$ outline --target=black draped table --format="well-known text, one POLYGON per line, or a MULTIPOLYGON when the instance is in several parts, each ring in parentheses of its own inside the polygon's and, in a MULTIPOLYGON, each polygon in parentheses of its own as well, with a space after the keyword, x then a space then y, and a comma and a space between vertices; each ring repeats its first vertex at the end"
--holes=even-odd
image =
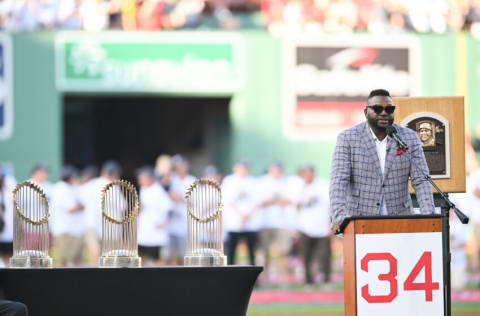
POLYGON ((186 316, 245 316, 253 287, 258 276, 264 268, 253 266, 228 266, 226 267, 163 267, 141 268, 62 268, 40 269, 0 269, 0 282, 5 299, 26 303, 31 316, 123 316, 145 315, 186 316))

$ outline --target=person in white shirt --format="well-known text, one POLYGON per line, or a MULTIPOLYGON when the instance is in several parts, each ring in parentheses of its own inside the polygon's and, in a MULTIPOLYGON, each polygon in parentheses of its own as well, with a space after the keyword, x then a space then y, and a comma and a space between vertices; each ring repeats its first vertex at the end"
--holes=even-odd
POLYGON ((480 169, 477 169, 468 176, 467 181, 466 199, 468 200, 468 205, 465 205, 465 211, 469 213, 470 219, 470 225, 472 226, 473 236, 475 240, 476 248, 474 251, 472 258, 472 267, 475 272, 474 278, 476 282, 480 281, 480 169))
POLYGON ((453 213, 453 211, 451 211, 452 214, 450 218, 450 240, 451 262, 450 266, 451 270, 451 286, 453 290, 457 290, 464 289, 467 282, 467 257, 465 249, 467 241, 467 226, 461 223, 459 219, 453 213))
POLYGON ((80 191, 83 204, 85 207, 85 246, 90 264, 94 266, 98 265, 98 259, 100 255, 100 242, 102 234, 102 220, 101 197, 103 188, 112 181, 119 180, 122 172, 120 165, 116 161, 108 160, 102 166, 100 176, 85 182, 80 191))
POLYGON ((163 188, 167 191, 169 191, 170 187, 171 175, 172 177, 173 169, 172 158, 168 155, 163 154, 157 157, 154 170, 156 179, 163 188))
POLYGON ((292 202, 287 196, 287 182, 283 174, 283 165, 279 162, 273 162, 268 169, 268 173, 260 178, 258 187, 260 203, 258 207, 262 217, 262 227, 260 231, 260 243, 265 256, 265 274, 271 283, 278 283, 281 278, 288 278, 288 253, 291 247, 291 243, 292 234, 286 221, 287 213, 287 206, 292 202), (271 262, 271 255, 274 251, 278 259, 271 262), (278 271, 278 275, 274 275, 274 271, 278 271))
POLYGON ((301 176, 304 181, 304 186, 298 201, 298 228, 301 234, 300 239, 300 250, 304 258, 305 280, 306 284, 313 284, 315 281, 315 274, 311 272, 312 262, 315 258, 320 265, 320 269, 323 274, 323 282, 330 282, 331 262, 331 243, 329 195, 329 184, 328 180, 315 178, 315 169, 311 166, 306 166, 301 169, 301 176))
POLYGON ((76 169, 70 166, 65 166, 62 168, 61 179, 55 186, 52 196, 52 205, 51 209, 52 221, 52 232, 54 236, 54 246, 57 256, 59 265, 66 266, 78 265, 81 260, 85 230, 84 215, 84 207, 81 203, 76 186, 78 181, 78 173, 76 169))
MULTIPOLYGON (((467 228, 468 230, 468 225, 462 224, 456 215, 453 209, 450 209, 449 214, 450 236, 450 246, 451 258, 450 262, 451 276, 451 285, 452 289, 457 290, 463 289, 467 282, 467 259, 466 248, 468 237, 467 228)), ((472 180, 471 175, 468 175, 466 181, 466 193, 450 193, 449 195, 450 199, 456 206, 459 209, 467 215, 470 219, 469 223, 471 223, 476 210, 478 209, 478 204, 475 206, 474 196, 472 190, 472 180)))
POLYGON ((96 166, 92 165, 87 165, 86 167, 82 169, 80 181, 81 184, 84 184, 98 177, 99 175, 99 170, 96 166))
POLYGON ((12 255, 13 251, 13 197, 12 192, 16 186, 16 181, 13 177, 9 175, 0 167, 0 221, 2 222, 0 225, 0 258, 2 259, 0 262, 0 266, 7 266, 9 259, 12 255))
POLYGON ((145 265, 154 263, 161 264, 161 253, 163 248, 168 245, 168 213, 173 207, 173 203, 168 195, 161 185, 155 181, 154 169, 150 167, 142 167, 137 174, 137 180, 140 187, 139 199, 140 201, 140 210, 138 222, 138 235, 139 253, 143 260, 145 265))
POLYGON ((303 261, 299 253, 299 242, 300 234, 298 228, 298 220, 299 216, 298 207, 298 203, 304 188, 304 181, 301 175, 302 168, 299 167, 294 174, 287 177, 287 197, 290 199, 291 203, 285 207, 285 220, 286 228, 291 231, 292 236, 291 241, 291 245, 288 258, 289 269, 291 274, 290 277, 297 280, 297 276, 301 275, 303 270, 303 261))
POLYGON ((80 10, 82 2, 81 0, 61 0, 59 2, 58 11, 57 24, 59 28, 70 29, 79 29, 82 27, 82 23, 81 14, 80 10))
POLYGON ((255 179, 250 176, 250 170, 247 162, 242 161, 235 164, 233 170, 233 174, 226 176, 222 184, 222 190, 224 209, 224 228, 227 234, 227 257, 229 264, 235 264, 236 258, 235 259, 237 245, 240 239, 246 239, 248 249, 250 265, 255 265, 255 254, 258 238, 258 232, 261 226, 262 222, 261 214, 258 208, 257 184, 255 179))
POLYGON ((208 165, 204 168, 203 177, 204 179, 208 179, 214 181, 218 184, 221 185, 223 178, 222 180, 222 175, 214 165, 208 165))
POLYGON ((88 222, 90 213, 93 212, 88 208, 92 206, 91 205, 90 199, 95 198, 92 195, 92 188, 98 175, 98 168, 92 165, 85 167, 82 171, 81 179, 80 181, 81 183, 78 188, 78 193, 81 200, 81 204, 85 206, 84 214, 85 212, 85 225, 86 229, 85 236, 85 242, 84 246, 86 251, 88 255, 88 260, 91 265, 98 265, 98 260, 99 248, 98 241, 95 245, 95 249, 93 252, 88 241, 89 229, 89 225, 90 226, 88 222))
POLYGON ((187 215, 186 202, 184 196, 190 186, 196 181, 195 177, 189 174, 189 164, 186 158, 178 154, 172 157, 174 172, 171 178, 169 194, 174 203, 174 207, 169 216, 168 232, 169 234, 168 260, 170 264, 176 264, 178 265, 182 263, 185 252, 187 227, 187 215))
POLYGON ((79 8, 80 17, 83 23, 83 29, 87 31, 100 31, 108 28, 109 24, 108 13, 110 5, 109 1, 88 0, 84 0, 79 8))
POLYGON ((30 181, 38 185, 44 192, 49 202, 51 202, 51 198, 53 189, 53 184, 48 180, 49 178, 49 171, 47 166, 41 163, 37 163, 32 169, 30 175, 30 181))

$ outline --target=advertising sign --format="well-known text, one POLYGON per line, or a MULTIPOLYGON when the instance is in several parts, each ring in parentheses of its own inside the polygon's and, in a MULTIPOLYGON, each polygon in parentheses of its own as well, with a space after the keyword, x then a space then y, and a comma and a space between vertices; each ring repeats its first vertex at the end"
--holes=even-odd
POLYGON ((202 32, 166 33, 159 34, 145 33, 116 33, 112 32, 96 34, 61 32, 56 39, 56 75, 57 89, 61 91, 114 91, 185 93, 231 93, 239 89, 242 83, 243 76, 242 39, 234 34, 211 37, 202 32))
POLYGON ((407 233, 385 234, 356 234, 357 316, 363 316, 387 315, 392 316, 436 316, 444 314, 442 242, 442 235, 439 231, 431 233, 407 233))
POLYGON ((11 42, 10 37, 5 34, 0 34, 0 140, 5 140, 10 138, 13 128, 13 102, 12 79, 12 65, 11 42))
POLYGON ((341 130, 351 127, 365 119, 363 111, 367 97, 371 90, 380 88, 387 89, 392 96, 407 96, 414 95, 420 90, 418 45, 415 39, 407 36, 389 38, 355 35, 355 37, 328 37, 317 40, 307 40, 301 41, 287 40, 284 47, 284 129, 286 136, 292 139, 333 140, 341 130))

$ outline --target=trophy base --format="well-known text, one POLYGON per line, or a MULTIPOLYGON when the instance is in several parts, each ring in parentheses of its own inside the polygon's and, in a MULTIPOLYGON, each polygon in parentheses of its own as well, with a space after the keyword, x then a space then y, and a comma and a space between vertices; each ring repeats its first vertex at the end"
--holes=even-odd
POLYGON ((184 259, 184 265, 187 266, 226 266, 227 264, 227 257, 225 256, 185 256, 184 259))
POLYGON ((141 267, 141 258, 137 256, 138 257, 118 257, 112 256, 114 257, 100 257, 99 260, 99 266, 103 268, 109 268, 136 267, 141 267))
POLYGON ((40 257, 11 257, 9 266, 12 268, 51 268, 52 266, 52 258, 48 257, 38 258, 40 257))

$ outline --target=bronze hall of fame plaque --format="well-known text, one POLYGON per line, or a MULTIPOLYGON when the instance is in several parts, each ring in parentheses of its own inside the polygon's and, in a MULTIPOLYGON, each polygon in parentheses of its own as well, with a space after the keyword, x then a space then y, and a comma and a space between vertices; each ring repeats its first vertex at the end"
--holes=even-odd
POLYGON ((450 155, 449 132, 449 124, 447 119, 436 113, 430 112, 419 112, 406 117, 401 123, 402 126, 410 128, 416 132, 421 142, 430 172, 430 176, 433 178, 450 178, 450 155))

